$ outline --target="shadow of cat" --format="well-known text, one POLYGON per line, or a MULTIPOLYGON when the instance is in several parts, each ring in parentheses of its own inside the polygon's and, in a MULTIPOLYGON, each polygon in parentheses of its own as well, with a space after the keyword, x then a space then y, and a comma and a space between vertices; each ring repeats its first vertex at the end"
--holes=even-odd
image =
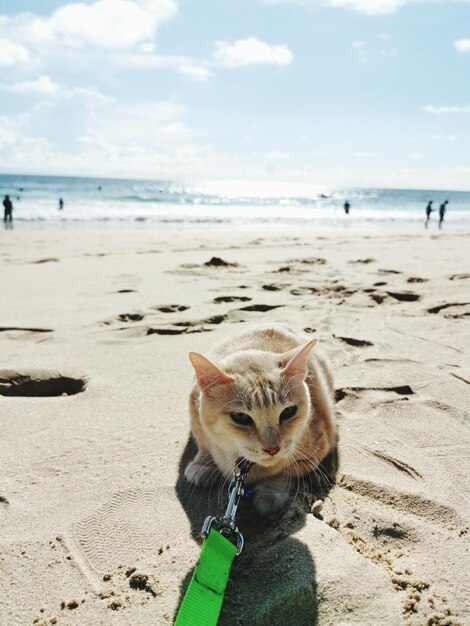
MULTIPOLYGON (((248 501, 242 501, 237 514, 237 523, 245 539, 245 547, 241 555, 234 560, 218 625, 225 626, 315 626, 317 622, 317 589, 315 564, 306 545, 292 536, 304 526, 312 504, 316 499, 324 499, 334 484, 338 460, 337 447, 324 460, 319 469, 320 479, 312 474, 302 478, 294 488, 286 508, 278 514, 265 518, 259 517, 250 506, 248 501)), ((201 545, 200 529, 207 514, 222 515, 226 508, 228 483, 221 478, 204 489, 189 484, 184 477, 184 469, 196 453, 196 444, 190 436, 180 461, 179 475, 175 488, 176 494, 190 521, 192 538, 201 545)), ((180 587, 179 609, 195 568, 190 568, 180 587)))

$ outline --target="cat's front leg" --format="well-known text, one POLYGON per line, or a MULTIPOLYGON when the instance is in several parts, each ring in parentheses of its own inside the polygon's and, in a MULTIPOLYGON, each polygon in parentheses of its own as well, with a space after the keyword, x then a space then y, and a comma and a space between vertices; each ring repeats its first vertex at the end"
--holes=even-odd
POLYGON ((276 476, 266 479, 254 485, 254 491, 252 503, 253 508, 262 516, 267 516, 283 509, 287 504, 289 496, 289 482, 286 476, 281 474, 276 476))
POLYGON ((184 472, 185 477, 188 482, 197 486, 203 486, 209 483, 217 474, 217 468, 211 455, 208 451, 200 449, 192 461, 187 466, 184 472))

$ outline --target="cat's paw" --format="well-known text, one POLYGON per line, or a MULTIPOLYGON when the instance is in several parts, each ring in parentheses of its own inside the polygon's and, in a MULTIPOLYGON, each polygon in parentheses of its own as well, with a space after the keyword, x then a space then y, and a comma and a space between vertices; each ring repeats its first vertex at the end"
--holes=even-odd
POLYGON ((203 486, 210 482, 212 475, 214 472, 214 466, 206 463, 204 464, 197 461, 193 459, 187 466, 184 472, 185 477, 188 482, 197 486, 203 486))
POLYGON ((252 505, 259 515, 264 517, 282 510, 287 504, 289 494, 283 489, 281 489, 277 486, 261 483, 263 484, 256 485, 253 496, 252 505))

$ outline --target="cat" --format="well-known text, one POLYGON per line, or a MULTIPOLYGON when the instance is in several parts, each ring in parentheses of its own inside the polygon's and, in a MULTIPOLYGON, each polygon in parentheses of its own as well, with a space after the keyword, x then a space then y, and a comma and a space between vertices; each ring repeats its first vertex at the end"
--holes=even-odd
POLYGON ((330 365, 326 359, 313 350, 316 340, 297 334, 288 327, 280 324, 267 326, 254 328, 222 343, 213 350, 214 362, 198 353, 190 352, 189 357, 196 374, 196 382, 190 394, 191 429, 198 446, 198 453, 185 469, 185 477, 192 484, 203 486, 213 478, 215 464, 224 477, 231 477, 236 457, 243 457, 255 463, 250 474, 250 483, 254 485, 253 506, 261 516, 265 516, 281 510, 287 502, 290 483, 297 478, 315 470, 328 453, 336 448, 336 422, 334 406, 334 390, 330 365))

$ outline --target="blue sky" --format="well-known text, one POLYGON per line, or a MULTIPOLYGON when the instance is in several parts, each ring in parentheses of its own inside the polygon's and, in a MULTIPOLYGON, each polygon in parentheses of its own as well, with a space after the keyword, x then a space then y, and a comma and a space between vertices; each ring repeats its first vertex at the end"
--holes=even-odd
POLYGON ((0 0, 0 171, 6 172, 202 180, 247 179, 309 182, 321 186, 366 186, 470 189, 470 0, 459 0, 107 0, 67 2, 56 0, 0 0))

